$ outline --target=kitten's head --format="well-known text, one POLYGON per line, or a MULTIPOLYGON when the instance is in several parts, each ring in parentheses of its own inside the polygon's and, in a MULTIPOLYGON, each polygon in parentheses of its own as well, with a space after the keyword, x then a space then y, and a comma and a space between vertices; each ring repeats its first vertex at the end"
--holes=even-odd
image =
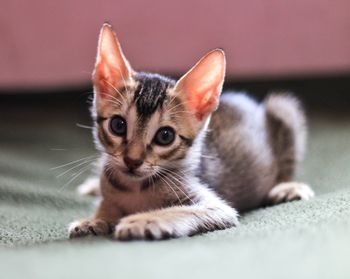
POLYGON ((211 113, 217 108, 225 74, 225 59, 224 52, 218 49, 211 51, 205 56, 177 82, 162 75, 134 72, 125 58, 118 41, 110 25, 106 24, 102 28, 99 39, 97 59, 93 75, 94 91, 94 116, 96 120, 96 128, 95 133, 100 149, 107 154, 109 166, 129 179, 143 179, 164 171, 169 171, 186 157, 201 130, 205 127, 211 113))

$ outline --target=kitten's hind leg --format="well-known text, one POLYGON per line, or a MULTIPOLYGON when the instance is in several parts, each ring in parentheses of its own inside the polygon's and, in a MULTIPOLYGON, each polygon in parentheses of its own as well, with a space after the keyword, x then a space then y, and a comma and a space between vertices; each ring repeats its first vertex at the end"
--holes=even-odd
POLYGON ((314 197, 314 193, 310 186, 307 185, 303 183, 293 182, 284 182, 286 183, 281 183, 272 188, 268 194, 267 198, 268 202, 268 204, 277 204, 290 201, 299 200, 308 200, 314 197))
POLYGON ((101 196, 100 195, 100 178, 98 177, 91 177, 87 179, 82 183, 82 184, 78 186, 77 191, 80 195, 101 196))
POLYGON ((314 193, 308 185, 302 183, 292 182, 298 164, 303 158, 306 142, 306 122, 304 113, 297 99, 289 95, 270 95, 265 102, 266 116, 272 150, 275 156, 277 169, 276 186, 273 187, 268 194, 267 199, 267 204, 276 204, 289 201, 298 200, 308 200, 314 196, 314 193))
POLYGON ((271 146, 276 162, 278 173, 276 180, 276 184, 283 182, 292 181, 298 164, 303 158, 305 149, 307 132, 306 127, 306 121, 304 113, 298 100, 292 96, 284 94, 278 95, 273 94, 269 96, 264 102, 265 106, 267 126, 271 146))

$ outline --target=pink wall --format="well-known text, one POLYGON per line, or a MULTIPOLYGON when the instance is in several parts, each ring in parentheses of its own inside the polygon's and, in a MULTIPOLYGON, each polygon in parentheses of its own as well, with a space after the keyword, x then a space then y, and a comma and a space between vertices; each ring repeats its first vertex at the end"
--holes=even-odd
POLYGON ((32 0, 28 1, 12 0, 1 3, 0 16, 0 88, 45 87, 80 85, 88 82, 93 65, 99 28, 106 19, 112 23, 119 37, 126 55, 135 69, 157 71, 177 74, 185 71, 208 50, 220 46, 226 51, 228 60, 228 77, 236 79, 254 77, 279 77, 287 75, 324 74, 350 72, 350 0, 293 0, 285 1, 275 0, 263 1, 259 0, 173 1, 156 0, 150 1, 82 1, 61 0, 56 1, 32 0))

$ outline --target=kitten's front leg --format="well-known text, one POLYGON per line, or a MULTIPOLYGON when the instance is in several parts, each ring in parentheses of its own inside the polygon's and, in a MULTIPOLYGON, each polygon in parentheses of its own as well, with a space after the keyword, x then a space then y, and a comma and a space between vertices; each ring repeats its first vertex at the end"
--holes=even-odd
POLYGON ((116 206, 104 200, 102 200, 94 216, 90 218, 85 219, 72 222, 69 226, 68 232, 69 234, 69 238, 74 238, 92 235, 98 236, 99 235, 106 235, 111 234, 115 225, 121 217, 121 213, 116 206))
POLYGON ((133 215, 121 219, 114 232, 114 238, 121 240, 146 239, 154 240, 182 237, 215 230, 229 228, 238 224, 238 215, 236 210, 223 203, 222 204, 212 205, 202 205, 202 204, 187 206, 176 206, 133 215))

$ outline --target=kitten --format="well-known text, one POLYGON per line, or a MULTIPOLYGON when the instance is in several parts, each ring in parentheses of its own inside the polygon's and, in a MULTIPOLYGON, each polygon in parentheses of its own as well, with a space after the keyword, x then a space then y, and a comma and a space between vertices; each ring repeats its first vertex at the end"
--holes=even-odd
POLYGON ((112 234, 115 239, 123 240, 140 239, 160 239, 193 235, 198 233, 238 226, 238 213, 265 205, 300 199, 307 200, 314 195, 311 189, 305 184, 293 182, 296 165, 303 157, 306 134, 304 115, 296 99, 286 95, 271 95, 261 105, 243 94, 227 93, 220 97, 225 75, 225 56, 223 50, 215 49, 206 55, 178 81, 157 74, 134 72, 125 58, 118 41, 110 25, 105 24, 100 33, 97 58, 93 78, 95 96, 92 112, 95 123, 94 135, 97 147, 101 154, 99 177, 90 179, 80 187, 80 192, 100 194, 102 199, 94 216, 88 219, 74 222, 70 225, 69 234, 71 238, 89 235, 105 235, 112 234))

